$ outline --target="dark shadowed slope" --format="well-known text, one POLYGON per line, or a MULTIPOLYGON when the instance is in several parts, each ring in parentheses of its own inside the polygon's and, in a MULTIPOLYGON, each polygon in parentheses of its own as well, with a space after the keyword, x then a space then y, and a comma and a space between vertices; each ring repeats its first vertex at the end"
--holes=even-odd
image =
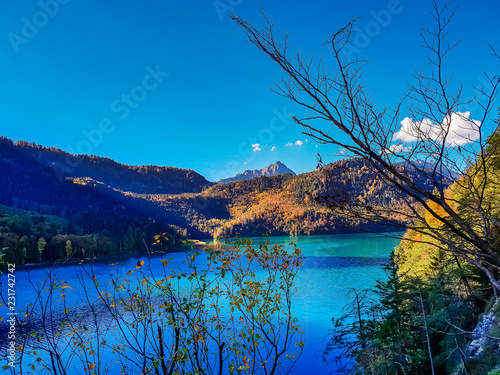
POLYGON ((206 187, 213 185, 201 175, 192 170, 160 166, 132 166, 118 163, 111 159, 88 155, 73 155, 58 149, 45 147, 26 142, 18 142, 14 144, 9 140, 4 138, 0 143, 0 147, 15 147, 18 152, 51 169, 54 177, 60 180, 66 177, 89 177, 111 187, 119 190, 140 193, 175 194, 200 192, 206 187))

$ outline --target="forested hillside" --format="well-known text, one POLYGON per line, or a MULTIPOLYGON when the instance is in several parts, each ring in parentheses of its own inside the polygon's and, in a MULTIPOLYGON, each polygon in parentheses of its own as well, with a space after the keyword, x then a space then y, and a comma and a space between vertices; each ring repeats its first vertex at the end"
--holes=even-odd
MULTIPOLYGON (((350 305, 346 307, 344 316, 335 319, 330 342, 325 353, 325 359, 345 365, 346 373, 355 369, 360 373, 383 374, 466 374, 495 375, 500 373, 499 343, 500 339, 500 305, 497 294, 482 267, 485 261, 475 261, 480 259, 473 255, 472 247, 460 238, 459 234, 447 232, 446 237, 455 243, 455 248, 436 239, 435 232, 444 227, 440 220, 425 211, 420 220, 413 223, 406 233, 403 240, 385 267, 387 279, 379 282, 374 290, 352 291, 350 305)), ((493 253, 487 259, 490 263, 498 262, 500 255, 500 132, 489 138, 485 155, 464 175, 445 190, 446 197, 455 211, 464 216, 471 225, 479 225, 484 217, 488 217, 487 236, 492 245, 493 253), (471 192, 475 191, 483 186, 482 203, 487 211, 477 210, 471 202, 471 192)), ((429 201, 430 208, 440 212, 436 204, 429 201)))
MULTIPOLYGON (((66 227, 52 231, 32 233, 26 230, 18 232, 9 225, 5 225, 2 245, 29 263, 38 260, 34 243, 42 236, 50 243, 42 258, 62 258, 66 256, 62 248, 53 247, 49 239, 56 235, 92 235, 111 238, 112 245, 104 246, 106 253, 144 248, 144 244, 150 244, 154 235, 162 231, 175 232, 193 238, 202 238, 235 235, 247 236, 274 235, 302 235, 351 232, 363 230, 386 231, 394 228, 380 226, 330 210, 329 205, 334 201, 353 199, 368 207, 386 207, 388 212, 402 197, 398 191, 389 187, 366 163, 360 160, 340 161, 313 172, 297 175, 286 174, 220 184, 210 183, 196 172, 168 167, 134 167, 119 164, 109 159, 87 156, 73 156, 61 151, 22 142, 16 144, 3 137, 0 141, 0 204, 19 210, 57 217, 67 223, 66 227), (143 233, 135 236, 141 239, 128 246, 131 232, 143 233), (28 247, 19 242, 25 235, 31 239, 28 247), (26 248, 25 256, 20 255, 26 248)), ((10 224, 18 220, 14 211, 4 211, 3 216, 10 224)), ((414 181, 423 186, 429 183, 415 174, 414 181)), ((394 215, 393 220, 404 225, 404 218, 394 215)))
MULTIPOLYGON (((161 205, 168 212, 182 214, 188 221, 191 226, 201 232, 217 236, 238 235, 249 236, 259 236, 266 233, 273 235, 290 235, 338 233, 367 230, 381 231, 395 229, 391 227, 386 227, 349 217, 340 212, 334 212, 328 207, 328 203, 348 199, 355 199, 368 207, 384 207, 388 209, 397 205, 402 196, 398 190, 391 188, 362 160, 342 160, 316 171, 295 176, 289 175, 256 178, 249 180, 215 185, 198 194, 166 195, 134 195, 161 205), (329 201, 325 203, 325 196, 329 201)), ((415 172, 414 181, 423 186, 430 184, 426 179, 420 178, 415 172)), ((393 220, 404 225, 404 217, 393 216, 393 220)))
POLYGON ((200 192, 204 188, 213 184, 195 171, 171 167, 150 166, 131 166, 118 163, 111 159, 88 155, 73 155, 59 149, 40 146, 32 143, 24 142, 15 143, 5 138, 0 138, 0 152, 3 158, 10 160, 8 154, 13 152, 26 163, 36 163, 48 168, 52 172, 51 177, 59 180, 69 177, 89 177, 113 188, 125 191, 140 193, 152 193, 175 194, 190 192, 200 192))
MULTIPOLYGON (((4 254, 4 261, 14 261, 18 264, 68 258, 63 245, 69 239, 63 236, 71 236, 72 256, 95 255, 145 250, 145 245, 151 244, 155 235, 164 232, 172 236, 171 244, 180 243, 186 234, 186 223, 181 216, 170 216, 156 205, 125 195, 120 191, 90 178, 79 178, 57 175, 46 159, 40 160, 39 152, 63 157, 65 153, 31 145, 17 146, 9 140, 0 138, 0 206, 0 244, 4 254), (42 237, 47 244, 40 257, 38 249, 38 242, 42 237)), ((186 186, 190 184, 180 179, 170 185, 186 186)), ((195 174, 205 181, 202 177, 189 170, 187 180, 195 174)), ((139 182, 143 173, 134 172, 139 182)), ((105 173, 105 168, 100 171, 97 167, 97 173, 105 173)), ((111 165, 119 165, 110 161, 104 161, 111 165)), ((198 186, 189 188, 197 190, 198 186)))
POLYGON ((186 237, 184 231, 177 227, 150 220, 108 216, 103 230, 85 231, 72 220, 65 219, 60 216, 40 214, 24 210, 16 209, 0 205, 0 268, 7 263, 13 263, 19 266, 29 263, 64 261, 71 259, 76 259, 83 262, 115 253, 131 253, 151 251, 151 244, 156 234, 163 233, 164 240, 159 247, 155 247, 154 251, 167 251, 181 247, 186 237))

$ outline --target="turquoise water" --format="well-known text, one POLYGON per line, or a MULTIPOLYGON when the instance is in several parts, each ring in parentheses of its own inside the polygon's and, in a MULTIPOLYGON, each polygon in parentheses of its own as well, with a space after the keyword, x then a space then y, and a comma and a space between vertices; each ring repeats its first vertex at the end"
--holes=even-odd
POLYGON ((324 349, 327 342, 326 336, 332 327, 331 318, 340 316, 343 308, 347 301, 345 296, 350 288, 363 289, 373 287, 376 280, 384 278, 384 273, 380 265, 386 263, 390 252, 399 244, 399 240, 372 234, 351 234, 343 235, 300 237, 297 242, 305 257, 302 268, 296 278, 298 291, 294 301, 295 310, 301 325, 306 334, 305 340, 306 344, 303 355, 297 367, 296 374, 326 374, 332 370, 331 365, 322 362, 321 353, 324 349))
MULTIPOLYGON (((331 327, 331 318, 341 315, 346 299, 347 290, 351 288, 362 289, 372 287, 376 280, 385 277, 380 265, 386 263, 389 253, 398 245, 399 240, 375 234, 348 234, 340 235, 293 237, 270 237, 271 242, 286 245, 296 241, 305 258, 296 278, 296 286, 298 291, 293 298, 293 311, 305 333, 304 340, 306 344, 302 356, 297 364, 294 374, 328 374, 332 369, 331 365, 324 363, 321 358, 321 353, 326 344, 328 331, 331 327)), ((21 308, 29 303, 33 302, 34 294, 32 285, 44 280, 45 274, 43 270, 35 268, 31 270, 16 270, 17 307, 21 308)), ((94 273, 101 284, 107 283, 112 273, 122 274, 137 265, 138 256, 119 260, 117 265, 108 265, 109 261, 94 264, 94 273)), ((77 266, 64 266, 59 269, 57 278, 67 281, 69 285, 78 285, 77 266)), ((67 293, 68 303, 74 307, 85 303, 76 289, 67 293)), ((185 257, 184 253, 173 253, 168 256, 174 258, 170 265, 173 269, 177 266, 181 267, 185 257)), ((3 316, 5 316, 5 306, 1 306, 3 316)), ((151 262, 152 266, 161 262, 151 262)), ((2 336, 4 331, 0 329, 2 336)), ((96 297, 91 295, 91 299, 96 297)))

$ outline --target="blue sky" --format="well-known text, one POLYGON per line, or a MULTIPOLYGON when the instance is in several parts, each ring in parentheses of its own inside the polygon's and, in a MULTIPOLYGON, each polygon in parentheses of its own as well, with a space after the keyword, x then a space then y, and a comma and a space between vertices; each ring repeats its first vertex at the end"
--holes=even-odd
MULTIPOLYGON (((316 147, 288 117, 292 114, 300 113, 300 109, 268 90, 274 80, 279 80, 282 74, 276 65, 246 40, 243 31, 228 18, 229 11, 258 23, 260 5, 270 16, 279 18, 278 29, 287 29, 292 46, 299 46, 304 53, 320 52, 326 37, 354 17, 363 17, 357 22, 361 30, 378 23, 379 28, 360 51, 360 56, 371 61, 365 68, 365 81, 377 104, 392 104, 403 93, 415 70, 426 65, 425 55, 420 47, 420 28, 432 25, 430 0, 297 1, 264 0, 260 2, 245 0, 188 1, 104 1, 53 0, 31 1, 13 0, 0 2, 0 134, 16 140, 24 140, 77 153, 88 153, 109 157, 126 164, 155 164, 194 169, 211 180, 227 177, 247 169, 261 168, 279 159, 296 172, 306 172, 316 168, 315 152, 328 153, 328 147, 316 147), (377 17, 389 9, 395 9, 389 20, 377 17)), ((452 37, 463 41, 450 57, 449 63, 466 88, 464 95, 473 94, 467 87, 481 84, 480 73, 498 74, 500 63, 489 56, 488 43, 500 49, 500 35, 498 28, 499 2, 495 0, 455 1, 459 8, 450 31, 452 37)))

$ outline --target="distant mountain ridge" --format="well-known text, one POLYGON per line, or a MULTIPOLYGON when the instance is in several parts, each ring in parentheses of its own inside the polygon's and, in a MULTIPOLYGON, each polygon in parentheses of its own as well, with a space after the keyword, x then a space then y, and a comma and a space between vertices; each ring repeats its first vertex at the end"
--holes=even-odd
POLYGON ((219 180, 218 183, 227 183, 245 180, 247 180, 258 177, 268 177, 286 174, 296 175, 294 172, 281 162, 277 161, 276 163, 271 164, 263 169, 257 170, 247 170, 242 173, 237 174, 235 177, 228 178, 219 180))
MULTIPOLYGON (((108 158, 84 155, 72 155, 60 150, 23 142, 16 143, 0 136, 0 204, 18 209, 63 217, 83 234, 99 233, 107 229, 118 238, 130 238, 137 234, 137 242, 142 246, 145 240, 134 231, 138 228, 150 228, 149 236, 156 235, 160 229, 152 230, 160 225, 174 226, 188 236, 199 238, 230 235, 259 236, 265 233, 276 235, 324 234, 366 229, 369 224, 350 219, 317 203, 315 197, 330 196, 335 199, 352 198, 372 207, 395 207, 401 204, 401 193, 388 185, 367 163, 360 160, 340 160, 331 165, 332 175, 318 171, 297 175, 282 163, 278 162, 260 170, 245 172, 231 179, 221 180, 228 183, 212 183, 194 171, 169 167, 123 165, 108 158)), ((424 174, 409 169, 409 176, 416 184, 429 188, 431 183, 424 174)), ((0 241, 0 248, 9 246, 0 241)))
POLYGON ((154 204, 133 198, 131 194, 139 194, 152 191, 158 194, 198 193, 205 187, 214 185, 196 172, 177 168, 148 166, 142 167, 129 166, 115 162, 111 159, 85 155, 72 155, 58 149, 39 146, 28 142, 14 142, 8 138, 0 137, 0 204, 10 207, 46 214, 53 214, 70 220, 73 224, 81 227, 87 233, 109 229, 113 232, 119 231, 118 227, 126 229, 128 221, 155 220, 163 223, 186 227, 186 221, 181 217, 171 215, 154 204))
POLYGON ((214 184, 206 180, 203 176, 192 170, 170 167, 149 165, 145 166, 133 166, 119 163, 109 158, 89 155, 73 155, 56 148, 46 147, 23 141, 15 143, 5 138, 0 143, 0 148, 13 147, 36 162, 52 169, 54 178, 62 179, 67 178, 90 178, 118 190, 137 193, 168 194, 197 193, 214 184))
MULTIPOLYGON (((299 235, 343 233, 359 231, 376 231, 393 230, 393 227, 385 227, 344 215, 339 211, 333 211, 324 205, 317 202, 316 198, 328 197, 332 199, 327 202, 351 202, 367 207, 384 207, 391 219, 396 222, 405 223, 405 217, 390 213, 392 207, 400 207, 403 203, 404 193, 387 183, 368 162, 361 159, 338 160, 332 164, 325 165, 322 169, 296 175, 286 174, 268 177, 264 176, 227 183, 218 183, 196 195, 164 196, 144 196, 143 198, 157 203, 167 211, 181 213, 193 228, 216 237, 233 236, 260 236, 265 233, 271 235, 299 235)), ((433 182, 424 175, 414 170, 408 170, 407 175, 416 184, 427 190, 433 187, 433 182)))

